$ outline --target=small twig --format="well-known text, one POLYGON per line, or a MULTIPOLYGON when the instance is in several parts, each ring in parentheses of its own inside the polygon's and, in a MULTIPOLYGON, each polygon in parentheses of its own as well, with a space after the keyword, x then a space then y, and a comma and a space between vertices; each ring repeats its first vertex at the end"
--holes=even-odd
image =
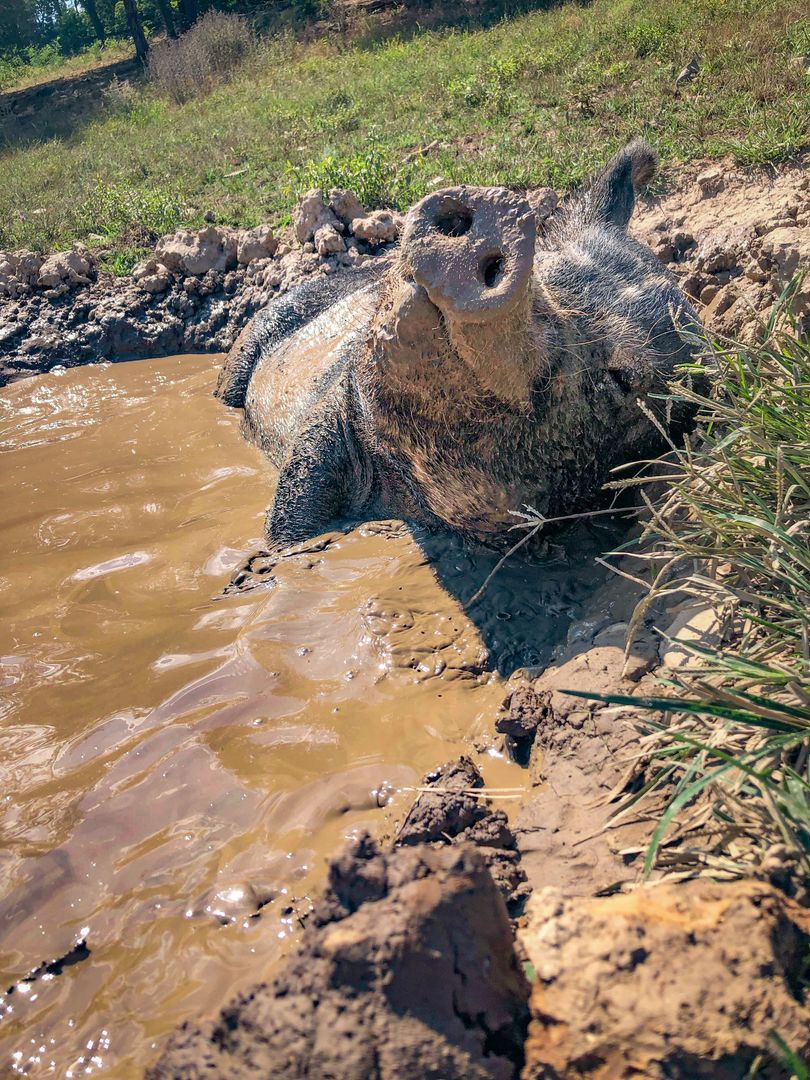
POLYGON ((506 799, 517 798, 525 793, 524 788, 475 788, 451 789, 429 786, 417 786, 413 787, 403 787, 401 791, 410 792, 454 796, 462 796, 489 799, 506 799))
POLYGON ((551 518, 546 518, 532 507, 526 507, 532 514, 526 514, 519 511, 508 511, 514 516, 522 517, 527 520, 512 525, 509 531, 524 528, 530 530, 501 557, 475 594, 467 601, 465 606, 469 607, 476 603, 481 597, 494 577, 510 557, 536 535, 543 528, 548 525, 612 514, 624 514, 631 515, 637 513, 638 509, 617 510, 612 506, 606 509, 562 516, 551 518))
POLYGON ((493 569, 487 576, 482 585, 471 598, 467 602, 465 606, 470 607, 478 601, 485 591, 491 581, 497 573, 511 556, 531 539, 542 528, 544 523, 539 522, 502 556, 493 569))

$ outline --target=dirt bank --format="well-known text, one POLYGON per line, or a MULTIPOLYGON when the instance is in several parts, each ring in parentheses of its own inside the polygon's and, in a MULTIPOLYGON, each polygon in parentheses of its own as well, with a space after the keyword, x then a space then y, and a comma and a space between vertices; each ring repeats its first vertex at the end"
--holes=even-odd
POLYGON ((151 256, 136 267, 128 278, 116 277, 99 269, 99 254, 79 244, 46 258, 31 251, 0 252, 0 384, 54 368, 110 360, 120 361, 185 353, 227 351, 250 319, 271 300, 313 274, 331 274, 383 260, 399 233, 400 217, 388 211, 367 212, 351 194, 335 189, 327 201, 312 191, 303 198, 295 212, 293 226, 277 235, 267 226, 241 230, 210 224, 202 229, 184 229, 159 239, 151 256))
MULTIPOLYGON (((326 202, 309 192, 298 205, 293 227, 275 236, 266 225, 252 230, 236 230, 212 224, 201 230, 182 230, 158 241, 153 254, 128 277, 118 278, 99 270, 99 254, 80 246, 46 259, 32 252, 0 252, 0 384, 54 367, 189 352, 227 351, 252 316, 272 299, 309 275, 336 273, 386 256, 395 243, 401 218, 385 211, 367 213, 350 193, 335 191, 326 202)), ((806 159, 793 165, 749 175, 727 163, 703 163, 669 173, 663 196, 643 199, 633 226, 701 306, 706 325, 720 332, 752 337, 767 318, 794 274, 810 263, 810 183, 806 159)), ((529 193, 541 225, 558 200, 553 192, 545 189, 529 193)), ((810 308, 806 282, 793 307, 806 322, 810 308)))
MULTIPOLYGON (((810 159, 806 155, 796 166, 746 173, 725 162, 702 162, 671 173, 666 177, 666 192, 661 197, 644 199, 633 220, 633 230, 652 247, 659 259, 675 273, 686 293, 699 302, 703 322, 711 330, 745 340, 755 337, 767 320, 777 300, 794 275, 810 267, 810 159)), ((807 328, 810 315, 810 283, 805 279, 794 300, 794 310, 807 328)))

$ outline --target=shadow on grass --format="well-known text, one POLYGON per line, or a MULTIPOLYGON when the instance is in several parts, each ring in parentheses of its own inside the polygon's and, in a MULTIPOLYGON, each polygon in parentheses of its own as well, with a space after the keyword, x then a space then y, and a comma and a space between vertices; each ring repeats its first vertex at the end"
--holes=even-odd
MULTIPOLYGON (((333 28, 339 30, 355 48, 372 48, 394 37, 406 40, 424 31, 451 28, 462 31, 486 30, 501 22, 535 11, 552 10, 562 6, 589 7, 593 0, 479 0, 448 0, 444 2, 410 2, 399 0, 339 0, 333 7, 333 28)), ((311 27, 302 35, 311 39, 317 36, 311 27)))
MULTIPOLYGON (((567 3, 586 7, 592 0, 501 0, 472 4, 467 0, 444 3, 398 3, 394 0, 341 0, 333 5, 328 17, 307 21, 300 16, 301 7, 293 3, 280 10, 264 1, 252 3, 248 1, 235 6, 250 17, 261 36, 268 36, 283 31, 290 32, 303 43, 337 35, 348 47, 370 49, 394 37, 406 39, 425 31, 452 27, 458 30, 485 29, 505 20, 538 10, 550 10, 567 3)), ((107 91, 116 83, 140 83, 146 79, 142 68, 131 58, 0 94, 0 150, 54 138, 73 137, 108 109, 107 91)))
POLYGON ((16 145, 73 135, 95 119, 107 109, 106 93, 111 85, 117 82, 137 82, 145 78, 141 67, 133 58, 118 61, 83 72, 56 78, 23 88, 0 94, 0 149, 7 149, 16 145))

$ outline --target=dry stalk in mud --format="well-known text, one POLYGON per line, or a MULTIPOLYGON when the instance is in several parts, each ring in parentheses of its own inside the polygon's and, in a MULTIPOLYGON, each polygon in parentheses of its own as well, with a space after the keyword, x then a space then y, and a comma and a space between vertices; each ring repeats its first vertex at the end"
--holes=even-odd
POLYGON ((616 511, 615 500, 611 507, 605 509, 551 518, 547 518, 532 506, 525 506, 525 511, 508 511, 514 516, 525 519, 510 527, 510 532, 519 529, 528 530, 499 560, 487 576, 480 587, 464 605, 469 608, 479 601, 494 578, 512 556, 531 541, 545 526, 587 519, 607 515, 616 516, 621 513, 632 515, 638 512, 632 508, 625 511, 616 511))
POLYGON ((445 788, 422 785, 424 786, 405 787, 400 790, 409 793, 425 793, 433 795, 442 795, 456 797, 462 795, 482 799, 486 801, 493 798, 517 798, 524 794, 524 789, 516 787, 508 788, 500 788, 490 787, 477 789, 471 788, 445 788))

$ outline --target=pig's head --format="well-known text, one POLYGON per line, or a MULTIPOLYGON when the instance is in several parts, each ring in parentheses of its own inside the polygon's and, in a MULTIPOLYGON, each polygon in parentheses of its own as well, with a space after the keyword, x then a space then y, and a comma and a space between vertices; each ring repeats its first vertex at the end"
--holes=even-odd
POLYGON ((391 280, 376 325, 379 354, 392 379, 403 389, 422 387, 421 395, 446 400, 461 389, 469 398, 490 395, 521 411, 544 414, 560 398, 587 398, 609 382, 616 412, 638 415, 636 398, 653 388, 661 389, 677 364, 691 355, 680 329, 697 318, 673 279, 648 249, 627 234, 637 190, 654 176, 657 159, 647 144, 636 140, 614 157, 582 191, 566 200, 538 235, 536 217, 524 196, 504 188, 458 187, 435 192, 413 207, 407 216, 402 236, 400 264, 391 280))

